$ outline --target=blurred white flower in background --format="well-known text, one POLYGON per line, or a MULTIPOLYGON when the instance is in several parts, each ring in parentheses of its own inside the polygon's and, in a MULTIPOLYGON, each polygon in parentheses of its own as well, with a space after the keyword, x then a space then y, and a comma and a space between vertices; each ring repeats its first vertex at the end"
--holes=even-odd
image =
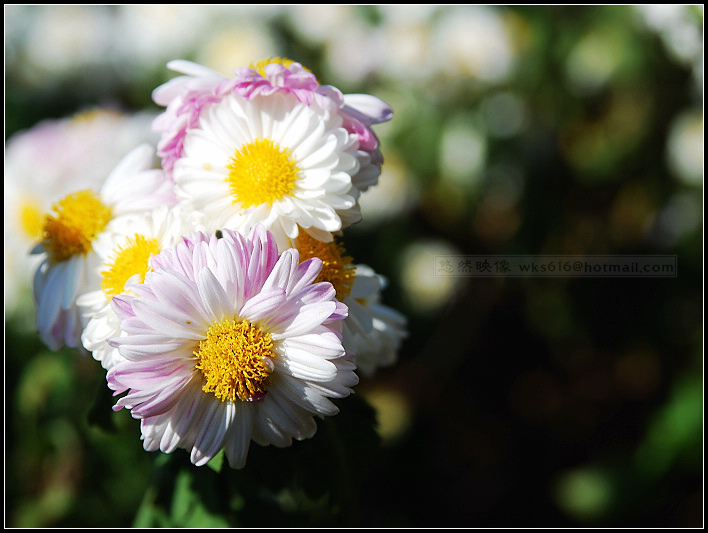
POLYGON ((355 7, 351 5, 330 5, 309 4, 286 6, 290 26, 296 33, 298 37, 310 45, 321 45, 332 41, 346 25, 356 18, 355 7))
POLYGON ((667 143, 667 155, 669 167, 678 179, 685 184, 693 186, 701 186, 703 182, 704 143, 703 126, 703 112, 701 108, 686 111, 675 117, 669 131, 667 143))
POLYGON ((501 83, 509 78, 513 71, 515 60, 510 34, 497 8, 484 6, 461 5, 449 7, 441 12, 435 27, 435 56, 442 72, 452 76, 470 77, 491 84, 501 83))
POLYGON ((106 109, 86 110, 68 118, 44 121, 29 129, 17 133, 7 141, 5 150, 4 209, 5 258, 5 309, 8 316, 19 309, 19 303, 31 308, 32 299, 28 296, 33 272, 41 260, 39 256, 31 256, 29 252, 41 238, 42 216, 49 211, 53 203, 76 190, 98 188, 118 162, 133 148, 144 142, 156 143, 157 134, 151 131, 150 125, 156 114, 147 112, 130 115, 106 109))
POLYGON ((196 52, 197 63, 208 67, 225 76, 231 76, 236 68, 248 65, 257 59, 278 56, 278 47, 269 26, 262 20, 257 18, 241 22, 234 27, 233 23, 209 33, 196 52))
POLYGON ((433 28, 432 17, 438 7, 433 5, 386 5, 380 7, 382 15, 382 28, 383 41, 379 52, 383 73, 392 78, 403 80, 423 80, 435 74, 436 62, 434 55, 433 44, 433 28))
POLYGON ((312 5, 287 6, 286 11, 289 24, 297 38, 321 51, 325 72, 320 73, 320 78, 333 82, 332 77, 338 78, 337 82, 357 84, 380 69, 382 49, 381 35, 378 29, 364 20, 357 12, 357 6, 349 5, 312 5))
POLYGON ((10 50, 6 57, 9 64, 15 61, 23 67, 16 72, 30 85, 46 84, 76 73, 89 66, 93 67, 101 65, 105 68, 110 62, 114 37, 115 22, 113 18, 113 12, 106 6, 88 6, 73 5, 69 6, 6 6, 6 20, 5 29, 10 31, 6 38, 6 46, 10 50))
POLYGON ((440 171, 442 179, 468 189, 473 189, 478 185, 487 161, 488 143, 485 131, 469 115, 463 115, 450 121, 444 130, 440 140, 440 171))
POLYGON ((29 85, 40 86, 90 72, 93 77, 88 90, 94 91, 110 80, 95 77, 95 73, 107 73, 114 82, 116 74, 131 82, 137 70, 153 71, 175 57, 195 56, 204 63, 229 75, 236 66, 246 65, 255 58, 276 54, 276 45, 267 23, 278 8, 265 6, 139 5, 102 6, 95 5, 67 6, 9 6, 6 10, 6 63, 15 69, 14 75, 29 85))
POLYGON ((397 443, 405 436, 413 421, 413 407, 408 399, 399 391, 390 388, 387 383, 387 386, 380 386, 375 388, 363 390, 363 395, 376 411, 377 415, 376 429, 384 446, 389 446, 397 443))
POLYGON ((277 46, 268 24, 271 16, 277 12, 277 7, 268 6, 216 5, 126 5, 120 7, 118 18, 122 37, 116 45, 130 64, 141 64, 151 68, 157 65, 162 65, 176 57, 195 57, 198 62, 229 76, 234 69, 248 64, 255 59, 277 54, 277 46))
POLYGON ((668 167, 674 177, 684 186, 681 191, 671 196, 652 221, 648 230, 660 246, 674 246, 682 239, 700 231, 702 222, 702 198, 696 194, 698 190, 702 191, 703 183, 704 152, 703 113, 702 107, 687 110, 675 116, 669 129, 666 144, 666 158, 668 167))
POLYGON ((651 221, 647 228, 649 236, 653 238, 657 245, 670 247, 678 244, 681 239, 691 236, 695 232, 700 231, 703 220, 703 207, 701 198, 692 193, 684 192, 673 195, 651 221))
POLYGON ((336 38, 332 38, 326 43, 325 54, 325 60, 327 71, 331 77, 335 77, 343 83, 357 84, 365 82, 367 78, 381 70, 382 64, 382 56, 381 52, 384 48, 381 31, 377 28, 373 27, 360 19, 353 19, 341 28, 336 38))
POLYGON ((566 77, 571 88, 578 94, 582 95, 593 94, 607 86, 613 77, 621 68, 626 52, 625 33, 621 30, 611 26, 597 26, 591 28, 574 46, 566 58, 566 77))
POLYGON ((459 255, 459 251, 451 244, 442 240, 421 240, 407 246, 403 251, 400 268, 400 277, 405 296, 412 308, 422 314, 436 312, 454 299, 455 295, 459 293, 460 284, 465 279, 443 272, 437 272, 436 256, 451 255, 449 256, 459 255))
POLYGON ((703 35, 702 31, 703 5, 652 4, 648 5, 635 6, 644 24, 659 35, 663 42, 667 51, 678 63, 692 67, 694 71, 694 77, 698 86, 702 91, 703 81, 703 35), (700 16, 696 13, 700 9, 700 16))
POLYGON ((129 64, 148 65, 163 65, 166 61, 175 57, 181 57, 193 51, 196 47, 212 29, 212 9, 208 6, 188 5, 123 5, 118 8, 115 19, 116 29, 116 38, 112 52, 128 60, 129 64))

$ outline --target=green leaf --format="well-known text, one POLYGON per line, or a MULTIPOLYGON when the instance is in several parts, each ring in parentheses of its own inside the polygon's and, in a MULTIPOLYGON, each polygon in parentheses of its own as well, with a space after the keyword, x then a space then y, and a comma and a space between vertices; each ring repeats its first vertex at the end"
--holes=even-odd
POLYGON ((207 466, 213 470, 218 473, 222 470, 224 462, 224 451, 222 448, 212 460, 207 463, 207 466))
POLYGON ((317 433, 310 439, 295 442, 287 448, 252 445, 245 468, 238 470, 224 468, 220 475, 230 492, 241 496, 231 499, 231 509, 243 527, 301 527, 355 525, 360 518, 359 502, 362 486, 374 465, 378 462, 380 449, 378 436, 375 430, 375 411, 361 397, 351 396, 336 403, 341 410, 337 415, 319 420, 317 433))
POLYGON ((172 454, 158 454, 155 461, 155 469, 152 484, 145 496, 134 522, 134 527, 233 527, 237 525, 229 508, 229 503, 234 500, 234 495, 220 484, 218 475, 209 468, 197 467, 190 463, 188 455, 181 450, 172 454))

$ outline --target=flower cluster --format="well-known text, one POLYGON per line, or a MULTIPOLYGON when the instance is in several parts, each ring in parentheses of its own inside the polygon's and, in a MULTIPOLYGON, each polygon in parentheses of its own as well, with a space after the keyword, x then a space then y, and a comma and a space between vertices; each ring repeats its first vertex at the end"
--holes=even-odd
POLYGON ((385 280, 366 265, 355 264, 342 245, 343 230, 360 220, 359 194, 377 184, 383 160, 372 125, 391 119, 391 108, 371 95, 345 95, 333 86, 321 85, 314 74, 297 62, 274 58, 235 71, 231 79, 191 62, 175 61, 167 66, 182 74, 154 90, 153 100, 165 109, 152 123, 160 137, 156 148, 144 143, 126 155, 99 189, 80 189, 57 201, 43 220, 41 240, 32 252, 42 258, 34 277, 37 328, 43 342, 53 350, 68 346, 91 354, 105 369, 109 388, 118 396, 115 410, 128 409, 140 421, 145 450, 170 453, 178 448, 189 450, 193 464, 204 465, 223 449, 230 466, 240 468, 245 464, 250 442, 281 447, 312 436, 317 430, 315 417, 337 414, 333 399, 347 397, 362 375, 394 362, 406 329, 404 316, 380 302, 385 280))

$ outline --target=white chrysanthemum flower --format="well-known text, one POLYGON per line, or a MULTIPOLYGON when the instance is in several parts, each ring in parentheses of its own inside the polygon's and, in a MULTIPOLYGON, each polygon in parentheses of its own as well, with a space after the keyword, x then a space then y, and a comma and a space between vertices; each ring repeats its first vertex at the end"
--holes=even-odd
POLYGON ((379 368, 390 366, 396 362, 402 341, 407 335, 406 319, 404 315, 381 302, 381 293, 386 284, 386 280, 366 265, 355 265, 355 278, 349 295, 344 301, 349 310, 349 315, 344 324, 343 337, 345 346, 354 353, 357 370, 365 376, 371 375, 379 368))
POLYGON ((381 293, 385 286, 385 279, 366 265, 355 265, 337 239, 330 242, 319 241, 303 233, 293 241, 293 246, 298 250, 301 261, 315 257, 321 259, 323 266, 317 280, 331 283, 335 290, 337 299, 343 302, 349 310, 348 316, 343 323, 343 339, 345 348, 353 355, 358 371, 367 376, 373 374, 377 368, 389 366, 396 361, 401 342, 407 336, 406 319, 402 314, 381 303, 381 293))
MULTIPOLYGON (((345 169, 337 155, 334 161, 320 162, 319 170, 345 171, 350 177, 350 189, 345 193, 337 193, 333 203, 331 197, 324 202, 328 213, 333 207, 339 228, 347 227, 361 220, 361 214, 357 200, 361 193, 377 183, 383 162, 378 139, 372 129, 373 125, 391 120, 392 110, 385 102, 371 95, 361 94, 342 94, 336 87, 320 84, 314 74, 300 64, 285 58, 271 58, 236 70, 233 78, 226 78, 211 69, 183 60, 172 61, 167 65, 172 69, 183 74, 159 87, 153 93, 154 102, 167 108, 154 122, 154 129, 163 132, 157 149, 165 171, 172 177, 176 162, 185 156, 185 142, 189 131, 201 128, 202 121, 214 108, 227 107, 230 95, 237 95, 251 103, 241 106, 238 115, 246 117, 246 127, 255 119, 257 130, 246 129, 243 133, 252 136, 257 135, 264 114, 259 106, 269 97, 296 100, 298 109, 291 109, 286 119, 292 118, 293 111, 301 114, 304 106, 310 107, 310 120, 305 114, 293 122, 293 127, 304 128, 305 135, 314 134, 309 138, 296 137, 303 132, 293 133, 299 142, 315 142, 318 135, 329 135, 327 128, 341 128, 351 136, 344 146, 335 145, 319 151, 318 158, 326 157, 330 149, 338 153, 345 152, 357 159, 351 169, 345 169), (324 129, 318 131, 314 125, 318 116, 322 118, 324 129), (356 139, 357 149, 350 148, 351 137, 356 139), (342 120, 338 125, 331 117, 336 115, 342 120), (348 197, 342 205, 341 196, 348 197)), ((316 222, 311 223, 311 216, 304 217, 297 223, 311 233, 327 238, 328 231, 317 227, 317 221, 322 222, 321 213, 315 213, 316 222)), ((264 170, 255 165, 250 178, 264 179, 275 170, 269 166, 264 170)), ((284 233, 280 227, 270 227, 282 243, 284 233)), ((302 213, 292 209, 285 218, 290 219, 302 213)), ((317 193, 310 189, 306 195, 310 203, 317 193)), ((286 223, 293 232, 298 228, 291 219, 286 223)), ((217 137, 224 128, 211 128, 217 137)), ((269 116, 277 123, 281 118, 269 116)), ((325 195, 331 195, 331 190, 326 190, 325 195)), ((318 148, 308 145, 307 150, 318 148)), ((271 109, 264 112, 267 118, 271 109)))
POLYGON ((43 239, 32 252, 45 255, 35 273, 33 288, 37 311, 36 324, 41 339, 50 349, 57 350, 65 345, 74 348, 81 348, 80 337, 83 325, 76 299, 79 295, 99 288, 99 279, 95 272, 99 262, 98 256, 93 248, 94 241, 101 234, 112 219, 123 214, 146 211, 161 205, 170 205, 175 202, 171 183, 165 180, 163 171, 152 168, 154 153, 150 145, 141 145, 128 154, 109 175, 99 192, 87 189, 70 194, 55 204, 51 212, 45 216, 43 226, 43 239))
POLYGON ((131 214, 113 219, 96 239, 93 247, 100 261, 100 266, 97 273, 100 281, 100 289, 82 295, 77 298, 77 303, 86 322, 81 338, 83 345, 106 370, 122 359, 117 349, 108 344, 108 339, 120 335, 120 322, 110 303, 114 296, 125 293, 127 284, 142 283, 147 272, 151 270, 150 259, 165 249, 173 247, 183 235, 191 230, 187 225, 177 209, 166 206, 162 206, 143 214, 131 214))
MULTIPOLYGON (((112 110, 100 108, 80 112, 70 117, 43 121, 29 129, 16 133, 7 140, 5 155, 4 202, 5 270, 5 309, 8 315, 24 310, 24 296, 31 294, 32 274, 41 262, 40 258, 29 253, 42 236, 42 216, 49 211, 56 200, 78 190, 100 188, 106 177, 126 153, 142 143, 157 140, 157 135, 149 130, 155 115, 151 113, 123 114, 112 110)), ((31 313, 31 296, 27 310, 31 313)))
POLYGON ((128 408, 134 418, 140 419, 145 450, 170 453, 179 448, 189 450, 193 464, 204 465, 223 449, 231 467, 244 467, 251 439, 262 445, 289 446, 293 438, 299 440, 312 437, 317 429, 314 417, 335 415, 339 409, 328 399, 348 396, 358 379, 341 343, 341 321, 346 315, 346 307, 335 299, 335 291, 329 283, 315 283, 322 262, 316 259, 299 263, 297 250, 289 249, 279 255, 275 240, 258 225, 247 238, 228 228, 187 240, 153 258, 154 271, 147 274, 144 283, 130 287, 134 293, 113 297, 113 306, 120 318, 122 335, 111 340, 125 359, 108 370, 108 384, 117 394, 128 393, 117 401, 115 409, 128 408))
POLYGON ((343 128, 341 115, 322 109, 315 101, 307 106, 290 93, 280 92, 267 95, 257 95, 247 99, 236 94, 229 95, 200 116, 199 127, 187 130, 182 157, 176 161, 173 173, 180 204, 195 214, 199 223, 210 231, 225 227, 246 233, 257 224, 261 224, 274 235, 280 245, 297 236, 300 227, 320 240, 331 240, 331 233, 343 228, 341 212, 358 209, 351 176, 358 171, 357 137, 343 128))

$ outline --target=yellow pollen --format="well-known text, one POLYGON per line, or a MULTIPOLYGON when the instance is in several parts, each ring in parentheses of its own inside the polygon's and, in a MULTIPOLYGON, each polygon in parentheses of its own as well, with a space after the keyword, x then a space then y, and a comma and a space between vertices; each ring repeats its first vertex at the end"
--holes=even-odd
POLYGON ((268 379, 274 370, 272 359, 276 355, 273 351, 273 342, 270 335, 255 327, 245 320, 238 322, 226 319, 211 326, 207 333, 206 339, 200 342, 199 347, 194 353, 198 361, 196 368, 202 372, 206 380, 201 390, 207 393, 212 393, 222 401, 254 401, 262 398, 267 392, 268 379))
MULTIPOLYGON (((275 57, 270 57, 251 64, 250 63, 249 67, 257 71, 261 76, 265 77, 265 67, 270 64, 279 64, 287 68, 296 61, 291 60, 287 58, 275 57)), ((309 72, 310 72, 308 68, 302 67, 309 72)))
POLYGON ((106 226, 112 217, 111 208, 103 204, 95 192, 88 190, 84 190, 69 195, 52 206, 52 213, 46 215, 42 226, 43 246, 53 264, 66 260, 75 255, 87 253, 91 248, 93 240, 106 226))
POLYGON ((108 268, 101 272, 101 287, 109 300, 114 296, 123 292, 126 282, 135 275, 140 275, 140 283, 144 282, 146 273, 151 270, 149 266, 149 258, 161 251, 157 239, 150 239, 136 233, 133 237, 128 237, 123 246, 119 246, 112 258, 112 262, 105 264, 108 268))
POLYGON ((235 203, 240 203, 242 207, 246 208, 266 203, 271 204, 291 193, 294 188, 299 170, 294 161, 288 148, 281 149, 278 144, 270 140, 258 138, 236 150, 227 167, 229 174, 226 179, 235 203))
POLYGON ((343 301, 350 293, 355 277, 355 267, 351 264, 353 259, 345 254, 344 247, 335 240, 327 243, 315 239, 301 229, 297 241, 297 247, 301 262, 311 258, 316 257, 322 260, 322 270, 315 282, 329 282, 333 285, 338 300, 343 301))
POLYGON ((78 112, 71 117, 70 122, 72 124, 78 124, 92 122, 102 117, 121 118, 121 114, 113 110, 102 108, 98 108, 96 109, 91 109, 78 112))
POLYGON ((24 235, 34 242, 42 238, 42 223, 43 219, 41 210, 36 203, 30 200, 24 200, 21 204, 19 211, 19 217, 20 227, 24 235))

